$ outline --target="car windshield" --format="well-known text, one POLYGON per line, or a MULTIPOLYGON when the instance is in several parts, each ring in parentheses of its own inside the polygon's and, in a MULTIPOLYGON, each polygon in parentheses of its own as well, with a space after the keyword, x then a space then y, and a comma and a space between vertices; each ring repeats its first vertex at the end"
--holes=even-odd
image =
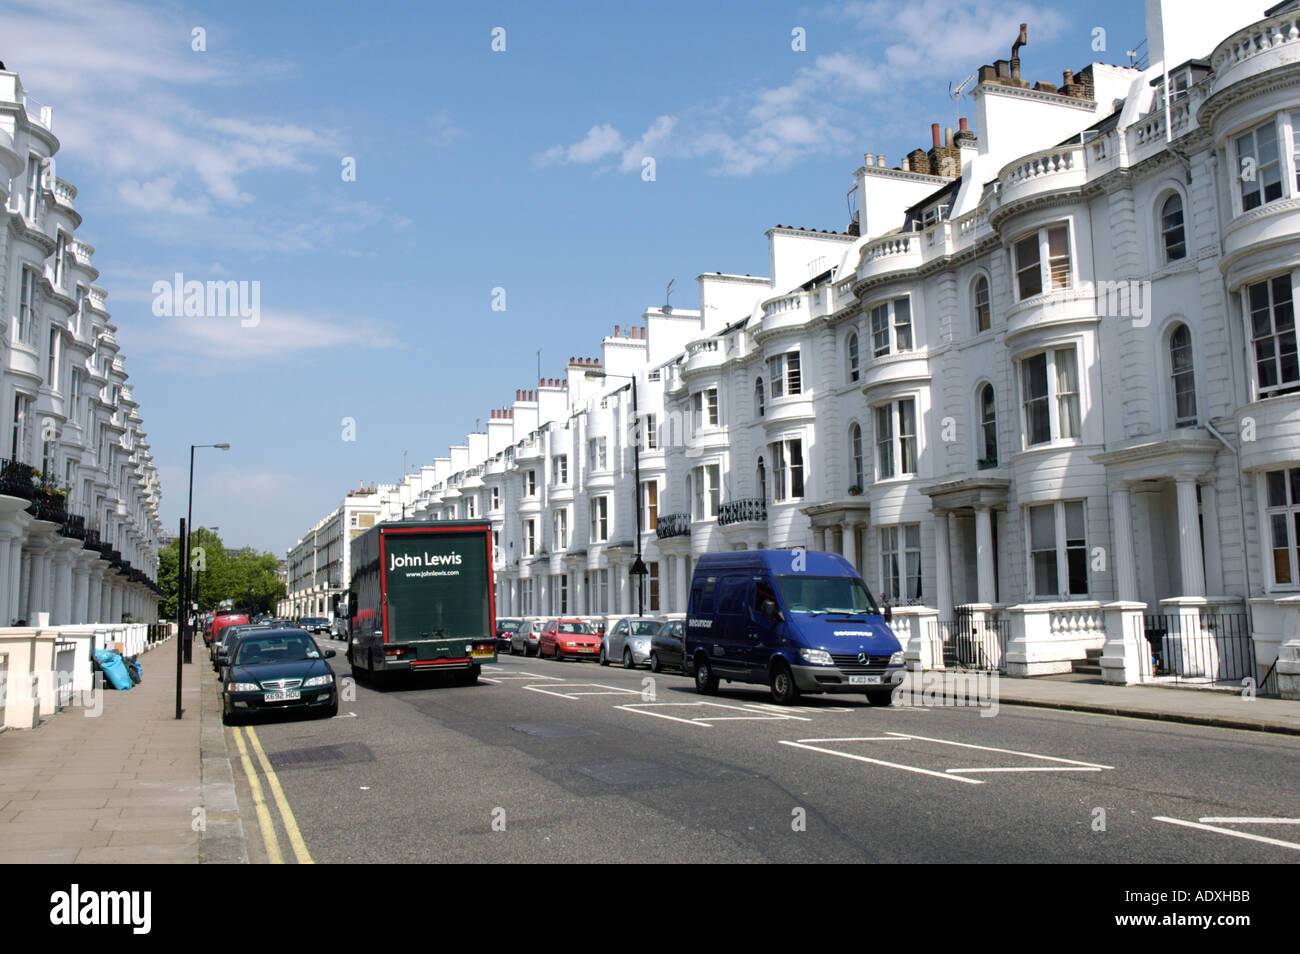
POLYGON ((587 624, 576 622, 563 622, 559 624, 558 631, 565 634, 591 634, 591 629, 587 624))
POLYGON ((796 575, 780 575, 776 579, 786 606, 791 613, 810 614, 878 614, 880 609, 863 583, 857 578, 796 575))
POLYGON ((295 662, 322 658, 319 650, 311 638, 304 635, 285 635, 285 636, 265 638, 250 638, 242 640, 237 647, 235 663, 239 665, 252 665, 270 663, 295 662))
POLYGON ((648 620, 634 620, 629 623, 630 633, 635 636, 646 636, 655 634, 660 628, 662 624, 660 621, 648 620))
POLYGON ((516 631, 520 626, 520 622, 502 622, 498 624, 498 628, 501 632, 512 633, 516 631))

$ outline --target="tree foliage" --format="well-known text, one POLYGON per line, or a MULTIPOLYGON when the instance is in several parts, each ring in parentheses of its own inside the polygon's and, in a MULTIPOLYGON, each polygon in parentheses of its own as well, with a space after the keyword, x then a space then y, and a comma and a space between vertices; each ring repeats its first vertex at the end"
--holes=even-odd
MULTIPOLYGON (((191 563, 194 568, 195 598, 201 612, 209 612, 226 600, 230 600, 234 608, 252 613, 272 612, 278 598, 284 595, 284 587, 277 575, 278 558, 270 552, 259 552, 250 547, 228 554, 219 536, 206 528, 200 528, 193 534, 191 563)), ((180 540, 175 540, 160 553, 159 584, 165 592, 160 610, 169 618, 175 618, 179 588, 178 569, 180 540)))

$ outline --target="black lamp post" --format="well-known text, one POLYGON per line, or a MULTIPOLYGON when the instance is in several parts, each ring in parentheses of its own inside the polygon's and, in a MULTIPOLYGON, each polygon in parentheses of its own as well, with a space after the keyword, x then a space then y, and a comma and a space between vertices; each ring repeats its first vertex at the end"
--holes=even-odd
POLYGON ((633 489, 634 511, 636 518, 636 558, 628 573, 637 579, 638 616, 644 616, 644 578, 649 573, 642 557, 642 524, 640 502, 639 458, 641 441, 641 426, 637 396, 637 380, 635 375, 612 375, 603 371, 588 371, 584 376, 589 379, 596 380, 614 377, 630 380, 631 384, 632 410, 635 424, 634 437, 634 485, 633 489))

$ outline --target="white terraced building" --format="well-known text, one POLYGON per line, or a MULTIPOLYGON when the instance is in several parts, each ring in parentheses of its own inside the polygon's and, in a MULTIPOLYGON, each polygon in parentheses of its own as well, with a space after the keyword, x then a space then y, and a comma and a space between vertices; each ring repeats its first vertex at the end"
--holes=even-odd
POLYGON ((647 309, 636 327, 603 339, 600 359, 572 359, 563 379, 547 379, 490 416, 488 427, 385 494, 381 519, 489 517, 495 529, 499 615, 636 613, 636 588, 629 579, 640 511, 648 612, 684 612, 693 562, 705 551, 804 546, 841 552, 892 607, 914 666, 942 666, 945 636, 994 632, 990 663, 1019 676, 1065 671, 1092 653, 1110 681, 1154 678, 1144 635, 1176 633, 1181 642, 1162 648, 1161 671, 1211 682, 1266 678, 1275 668, 1286 687, 1300 668, 1282 644, 1300 635, 1300 377, 1292 300, 1300 271, 1300 2, 1265 10, 1235 5, 1147 0, 1149 67, 1091 64, 1055 83, 1024 81, 1015 57, 979 69, 972 128, 941 132, 894 167, 870 153, 855 174, 856 215, 845 234, 781 227, 769 230, 770 277, 701 274, 698 311, 647 309), (633 447, 631 376, 644 426, 639 455, 633 447), (1189 658, 1204 643, 1212 658, 1189 658))
POLYGON ((381 508, 381 495, 392 487, 372 487, 349 491, 343 502, 305 534, 288 552, 286 560, 286 595, 277 602, 277 615, 285 618, 308 617, 325 617, 333 620, 333 598, 346 590, 350 575, 350 540, 377 522, 381 508))
POLYGON ((52 130, 52 109, 31 99, 16 73, 0 70, 0 194, 6 226, 0 233, 0 300, 4 308, 0 331, 0 396, 4 429, 0 466, 0 625, 26 621, 33 625, 46 613, 50 624, 155 622, 160 591, 156 584, 160 536, 158 475, 119 349, 92 257, 94 249, 76 236, 83 220, 75 208, 76 188, 53 173, 59 141, 52 130))

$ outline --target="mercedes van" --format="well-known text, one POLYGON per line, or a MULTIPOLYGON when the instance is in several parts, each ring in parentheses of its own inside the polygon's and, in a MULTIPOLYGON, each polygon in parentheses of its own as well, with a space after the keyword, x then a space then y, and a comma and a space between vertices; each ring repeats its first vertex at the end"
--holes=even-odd
POLYGON ((700 693, 715 693, 720 680, 767 685, 776 704, 792 704, 801 693, 864 692, 872 705, 889 706, 895 685, 903 680, 904 653, 867 587, 850 563, 836 554, 795 549, 734 551, 701 555, 694 569, 684 639, 684 665, 700 693))

